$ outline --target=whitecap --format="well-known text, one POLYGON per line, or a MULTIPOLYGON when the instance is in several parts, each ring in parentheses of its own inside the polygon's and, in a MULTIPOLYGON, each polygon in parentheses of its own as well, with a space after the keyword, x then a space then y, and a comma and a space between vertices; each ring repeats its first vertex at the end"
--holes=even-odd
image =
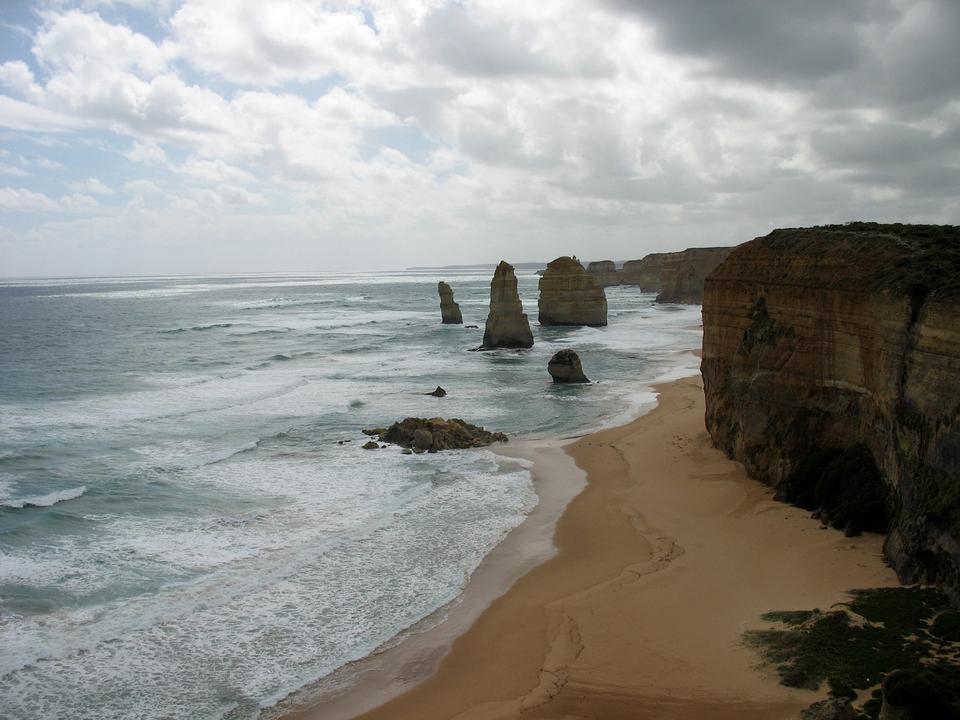
POLYGON ((87 490, 86 486, 57 491, 45 495, 16 499, 10 499, 0 502, 0 506, 16 509, 20 509, 32 507, 47 507, 52 506, 58 503, 76 499, 82 496, 87 490))

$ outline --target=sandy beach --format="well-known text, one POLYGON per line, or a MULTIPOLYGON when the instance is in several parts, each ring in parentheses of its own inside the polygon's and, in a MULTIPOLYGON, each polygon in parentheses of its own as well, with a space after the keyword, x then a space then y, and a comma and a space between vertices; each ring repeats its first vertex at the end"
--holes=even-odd
MULTIPOLYGON (((435 653, 427 678, 363 716, 364 720, 542 718, 740 719, 773 720, 797 717, 798 711, 818 698, 815 693, 787 689, 757 667, 758 657, 740 641, 743 630, 764 626, 759 616, 768 610, 825 607, 842 600, 849 588, 897 585, 895 575, 881 560, 882 536, 847 537, 823 528, 807 512, 773 501, 771 490, 747 478, 742 467, 713 448, 703 425, 703 390, 699 376, 658 386, 659 404, 653 411, 628 424, 582 437, 564 448, 587 474, 587 487, 571 501, 556 524, 553 555, 515 581, 509 590, 488 604, 466 631, 435 653)), ((342 716, 344 704, 322 703, 290 717, 318 720, 342 716)))

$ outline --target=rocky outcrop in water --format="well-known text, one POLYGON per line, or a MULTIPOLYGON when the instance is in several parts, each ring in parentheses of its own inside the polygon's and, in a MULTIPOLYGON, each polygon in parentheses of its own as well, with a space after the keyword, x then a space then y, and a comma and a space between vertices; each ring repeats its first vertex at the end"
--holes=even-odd
POLYGON ((574 257, 562 256, 549 263, 539 282, 539 321, 541 325, 572 325, 603 326, 607 325, 607 302, 603 288, 598 286, 592 275, 588 274, 578 260, 574 257))
POLYGON ((620 273, 617 269, 614 261, 609 260, 589 262, 586 269, 589 274, 593 276, 597 284, 602 288, 621 285, 620 273))
POLYGON ((716 445, 744 464, 750 475, 776 487, 779 498, 826 513, 832 525, 855 521, 869 524, 862 529, 890 529, 884 550, 903 580, 942 583, 956 602, 960 597, 960 305, 960 227, 857 224, 777 231, 737 247, 706 280, 703 307, 704 332, 702 369, 706 399, 706 425, 716 445))
POLYGON ((502 260, 497 267, 491 282, 489 313, 487 319, 481 349, 504 348, 528 348, 533 346, 533 337, 527 316, 523 311, 517 288, 517 280, 512 266, 502 260))
POLYGON ((385 429, 365 430, 365 434, 376 434, 381 442, 391 443, 415 450, 431 452, 452 449, 461 449, 481 447, 497 442, 508 442, 507 436, 499 432, 490 432, 481 427, 466 422, 460 419, 452 418, 448 420, 438 417, 429 419, 409 417, 385 429))
POLYGON ((566 349, 556 352, 548 364, 548 371, 552 378, 554 383, 562 384, 577 383, 590 383, 589 379, 584 375, 580 359, 577 353, 572 350, 566 349))
POLYGON ((446 282, 440 281, 438 284, 438 292, 440 299, 440 305, 442 320, 442 324, 463 324, 462 315, 458 304, 454 300, 453 290, 446 282))
POLYGON ((716 248, 692 248, 676 253, 666 254, 661 261, 659 291, 656 301, 662 303, 698 304, 703 303, 703 290, 706 277, 727 258, 732 248, 728 247, 718 247, 716 248))
POLYGON ((622 285, 638 285, 642 292, 660 292, 660 273, 664 259, 672 253, 655 253, 638 260, 632 260, 624 262, 620 275, 622 285))

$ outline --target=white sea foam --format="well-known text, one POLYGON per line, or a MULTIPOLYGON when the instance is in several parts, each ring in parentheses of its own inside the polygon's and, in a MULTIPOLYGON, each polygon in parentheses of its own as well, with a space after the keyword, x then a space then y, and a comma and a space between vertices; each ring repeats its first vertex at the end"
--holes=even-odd
MULTIPOLYGON (((397 449, 362 451, 360 427, 382 426, 405 416, 460 417, 512 435, 564 435, 635 412, 654 398, 648 385, 672 371, 687 374, 696 362, 677 352, 698 345, 699 309, 666 310, 627 288, 610 292, 610 326, 600 329, 533 328, 538 342, 530 351, 465 352, 479 343, 480 330, 439 325, 435 281, 450 280, 473 323, 482 324, 489 291, 489 272, 404 274, 308 275, 224 279, 198 278, 175 286, 198 294, 149 304, 160 319, 148 333, 165 363, 108 367, 107 378, 135 376, 134 383, 41 402, 8 400, 0 410, 0 432, 14 453, 36 448, 36 460, 8 464, 33 471, 13 478, 4 498, 45 495, 50 472, 83 479, 105 502, 77 504, 84 514, 34 540, 19 541, 17 533, 1 536, 0 582, 20 586, 21 615, 0 615, 0 676, 7 672, 0 695, 5 716, 18 720, 40 716, 174 718, 255 718, 259 707, 365 653, 455 596, 485 553, 529 512, 536 500, 524 463, 498 463, 484 451, 404 456, 397 449), (550 355, 562 346, 577 349, 596 384, 575 388, 554 388, 545 369, 550 355), (156 329, 195 327, 211 331, 159 334, 156 329), (450 394, 441 400, 424 394, 440 383, 450 394)), ((536 316, 536 277, 519 277, 525 308, 536 316)), ((130 347, 140 349, 135 320, 146 303, 117 306, 132 317, 130 347)), ((56 513, 7 512, 8 518, 24 522, 56 513)), ((124 281, 108 292, 141 291, 124 281)))
POLYGON ((75 499, 81 497, 87 490, 86 486, 81 486, 68 489, 56 491, 44 495, 12 499, 7 499, 0 502, 0 506, 16 509, 32 507, 48 507, 63 502, 75 499))

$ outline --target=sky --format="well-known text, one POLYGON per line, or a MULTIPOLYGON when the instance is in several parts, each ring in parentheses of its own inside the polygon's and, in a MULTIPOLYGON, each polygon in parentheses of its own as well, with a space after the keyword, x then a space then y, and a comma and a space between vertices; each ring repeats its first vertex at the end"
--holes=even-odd
POLYGON ((960 223, 960 1, 949 0, 368 0, 0 0, 0 276, 203 274, 245 272, 379 270, 451 264, 539 261, 570 253, 585 259, 635 259, 654 252, 743 242, 776 228, 861 220, 960 223))

